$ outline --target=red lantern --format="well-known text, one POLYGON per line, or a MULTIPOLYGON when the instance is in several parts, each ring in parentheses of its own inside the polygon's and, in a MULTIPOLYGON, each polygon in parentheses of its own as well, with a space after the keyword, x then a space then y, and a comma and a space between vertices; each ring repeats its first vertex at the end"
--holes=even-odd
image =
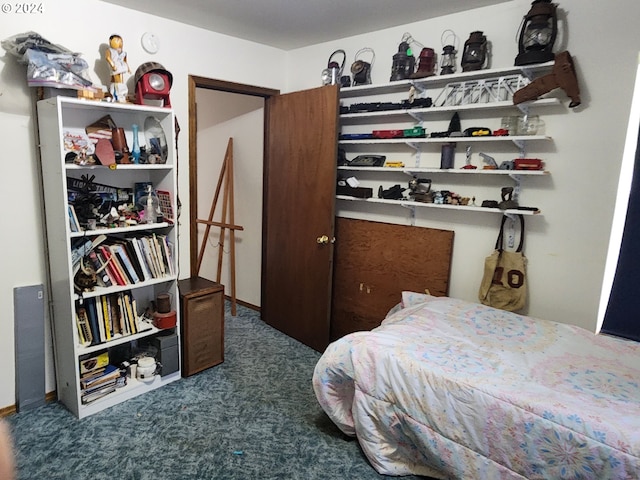
POLYGON ((144 100, 159 100, 163 101, 163 107, 171 108, 170 96, 169 96, 172 83, 172 74, 166 70, 158 62, 148 62, 139 66, 135 73, 136 93, 136 104, 145 104, 144 100))

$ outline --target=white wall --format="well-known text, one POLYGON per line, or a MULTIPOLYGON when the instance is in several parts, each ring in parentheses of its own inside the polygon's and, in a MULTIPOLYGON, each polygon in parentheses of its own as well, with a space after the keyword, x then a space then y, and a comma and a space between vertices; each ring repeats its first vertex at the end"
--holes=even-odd
MULTIPOLYGON (((530 302, 528 313, 534 316, 580 325, 595 330, 599 299, 618 179, 640 45, 637 35, 637 20, 640 16, 640 3, 632 0, 605 3, 592 0, 560 0, 558 9, 567 18, 568 34, 562 47, 574 57, 582 94, 582 105, 574 110, 542 111, 547 133, 554 138, 551 146, 535 145, 529 149, 544 159, 551 174, 548 179, 524 179, 520 204, 539 206, 544 216, 528 217, 525 251, 529 260, 530 302)), ((522 17, 530 9, 530 1, 515 1, 369 34, 350 37, 290 52, 289 65, 299 73, 289 75, 288 90, 299 90, 320 85, 320 71, 326 67, 328 56, 338 47, 347 52, 346 71, 360 47, 372 47, 377 54, 372 73, 373 84, 389 82, 392 58, 404 32, 410 32, 416 40, 441 52, 441 34, 446 29, 455 30, 462 46, 472 30, 482 30, 492 44, 492 68, 512 66, 517 52, 516 34, 522 17)), ((460 212, 445 213, 432 209, 418 209, 416 225, 455 230, 450 296, 476 301, 485 256, 493 249, 499 224, 498 216, 460 212)), ((339 213, 345 216, 408 223, 408 212, 398 207, 393 210, 371 206, 366 211, 347 205, 339 213)), ((459 185, 461 192, 474 193, 476 189, 472 181, 459 185)), ((457 165, 464 165, 464 152, 458 150, 457 165)))
MULTIPOLYGON (((82 53, 90 65, 95 83, 106 84, 109 78, 101 78, 107 71, 102 55, 110 34, 117 33, 122 36, 132 72, 143 62, 156 61, 172 72, 174 79, 171 98, 181 129, 179 141, 179 179, 180 197, 183 205, 180 226, 180 248, 181 276, 186 277, 189 271, 188 204, 188 74, 241 83, 251 83, 268 88, 284 89, 285 73, 282 68, 286 55, 280 50, 195 28, 164 19, 140 13, 95 0, 61 0, 54 2, 44 2, 43 14, 0 14, 0 30, 3 40, 16 34, 35 31, 51 42, 82 53), (159 52, 152 56, 144 52, 140 44, 140 36, 148 30, 159 36, 161 47, 159 52), (243 67, 248 65, 261 75, 248 81, 243 67)), ((3 150, 3 172, 0 181, 7 231, 0 238, 1 261, 0 266, 0 357, 0 408, 15 404, 13 305, 13 287, 46 283, 44 252, 45 246, 42 223, 37 161, 35 150, 32 89, 26 87, 26 68, 2 50, 0 54, 0 128, 3 150)), ((53 391, 55 387, 50 331, 47 326, 46 377, 46 391, 53 391)))
MULTIPOLYGON (((197 173, 198 195, 198 219, 209 219, 214 195, 221 172, 229 138, 233 138, 233 164, 234 216, 235 224, 243 228, 235 231, 235 293, 236 299, 256 306, 260 305, 262 225, 262 186, 263 166, 264 98, 203 89, 199 88, 196 95, 198 110, 198 166, 197 173)), ((199 275, 216 281, 221 240, 219 228, 213 226, 205 240, 206 225, 199 224, 198 229, 198 242, 199 248, 206 242, 199 275)), ((230 230, 226 229, 224 240, 220 281, 225 287, 225 295, 232 295, 231 252, 230 230)), ((222 222, 224 186, 220 192, 213 217, 214 221, 222 222)), ((230 175, 227 168, 225 179, 230 175)), ((230 220, 228 215, 224 221, 230 220)))

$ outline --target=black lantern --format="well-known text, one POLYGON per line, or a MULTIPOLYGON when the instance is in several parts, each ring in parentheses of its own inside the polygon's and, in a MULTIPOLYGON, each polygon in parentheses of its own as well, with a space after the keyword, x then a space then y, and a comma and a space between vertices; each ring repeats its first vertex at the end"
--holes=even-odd
POLYGON ((534 0, 530 10, 524 18, 521 25, 518 43, 519 53, 516 57, 515 62, 515 66, 547 62, 555 59, 552 50, 557 34, 557 27, 556 4, 551 3, 551 0, 534 0))
POLYGON ((479 70, 483 68, 486 60, 487 50, 487 42, 486 38, 481 31, 475 31, 470 34, 469 39, 465 42, 461 64, 463 72, 479 70))
POLYGON ((392 68, 390 81, 396 81, 409 78, 411 74, 413 74, 415 67, 415 59, 413 56, 409 43, 403 40, 399 45, 397 53, 393 55, 392 62, 392 68))

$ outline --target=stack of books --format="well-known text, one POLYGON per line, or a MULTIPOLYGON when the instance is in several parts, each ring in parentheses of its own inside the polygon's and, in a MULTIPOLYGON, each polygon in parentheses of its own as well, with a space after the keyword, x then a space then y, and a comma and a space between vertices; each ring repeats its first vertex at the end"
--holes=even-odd
POLYGON ((109 364, 108 365, 97 367, 81 375, 80 383, 81 391, 81 400, 83 404, 87 404, 97 400, 113 392, 119 387, 124 385, 126 381, 126 377, 122 376, 119 368, 109 364))

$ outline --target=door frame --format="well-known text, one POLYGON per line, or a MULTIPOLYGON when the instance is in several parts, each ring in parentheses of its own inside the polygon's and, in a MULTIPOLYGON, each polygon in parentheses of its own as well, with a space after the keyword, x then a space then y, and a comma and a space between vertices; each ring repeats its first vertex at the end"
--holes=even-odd
MULTIPOLYGON (((196 276, 197 261, 199 253, 197 227, 198 198, 197 185, 197 161, 198 157, 197 146, 197 118, 196 89, 200 88, 244 95, 257 96, 265 99, 264 118, 265 128, 263 134, 265 147, 264 151, 267 152, 269 109, 267 99, 280 94, 278 90, 208 78, 189 74, 188 79, 189 145, 189 223, 190 245, 190 277, 196 276)), ((267 155, 263 153, 263 168, 266 169, 268 165, 267 155)))

